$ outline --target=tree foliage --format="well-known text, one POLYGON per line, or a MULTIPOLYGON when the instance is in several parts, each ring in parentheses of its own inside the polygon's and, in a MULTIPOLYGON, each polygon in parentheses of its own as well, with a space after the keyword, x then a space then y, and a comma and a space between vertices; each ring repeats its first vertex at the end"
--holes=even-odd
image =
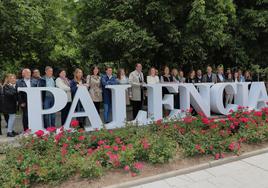
POLYGON ((192 68, 203 67, 207 64, 215 65, 224 64, 227 68, 235 66, 249 68, 254 64, 266 68, 268 58, 267 47, 267 36, 268 4, 267 0, 184 0, 78 0, 0 0, 0 68, 6 70, 15 69, 26 66, 35 67, 44 67, 44 65, 63 66, 71 70, 77 66, 88 67, 92 64, 112 64, 116 67, 120 66, 129 68, 139 61, 147 67, 154 66, 159 68, 164 65, 168 65, 176 67, 192 68))

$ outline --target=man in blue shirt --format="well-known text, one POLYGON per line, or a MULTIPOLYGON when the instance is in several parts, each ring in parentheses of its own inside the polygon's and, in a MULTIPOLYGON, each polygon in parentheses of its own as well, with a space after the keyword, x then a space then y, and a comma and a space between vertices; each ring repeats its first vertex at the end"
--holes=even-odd
POLYGON ((109 118, 111 110, 112 103, 111 94, 111 90, 105 87, 108 85, 116 85, 117 83, 116 77, 112 75, 112 69, 111 67, 107 67, 106 70, 106 74, 102 76, 101 81, 103 93, 104 111, 104 119, 105 123, 109 123, 109 118))

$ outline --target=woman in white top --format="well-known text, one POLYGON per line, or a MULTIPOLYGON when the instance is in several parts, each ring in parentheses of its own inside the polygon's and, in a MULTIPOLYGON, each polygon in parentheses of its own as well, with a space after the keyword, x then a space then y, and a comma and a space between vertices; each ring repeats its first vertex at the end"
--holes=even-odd
POLYGON ((159 77, 156 73, 156 70, 154 67, 150 68, 149 75, 148 77, 147 75, 147 84, 155 84, 160 82, 159 77))
POLYGON ((56 80, 56 87, 57 87, 65 91, 67 95, 68 101, 66 105, 61 111, 61 123, 63 126, 67 118, 71 105, 72 99, 71 92, 70 83, 67 77, 66 76, 66 71, 64 69, 60 69, 62 70, 59 70, 58 78, 56 80))

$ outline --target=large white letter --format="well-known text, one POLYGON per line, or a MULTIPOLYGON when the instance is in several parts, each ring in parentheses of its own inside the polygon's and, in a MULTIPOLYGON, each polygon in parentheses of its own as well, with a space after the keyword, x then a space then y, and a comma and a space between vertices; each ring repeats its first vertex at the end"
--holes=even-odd
POLYGON ((263 107, 267 106, 266 103, 268 100, 266 88, 264 82, 252 82, 249 94, 249 100, 248 104, 249 108, 257 109, 261 109, 263 107))
POLYGON ((89 120, 91 125, 90 127, 85 127, 86 132, 87 131, 91 131, 97 128, 98 129, 100 129, 102 124, 102 122, 98 113, 90 96, 88 91, 86 87, 82 86, 79 86, 77 90, 70 109, 69 113, 64 126, 66 129, 70 128, 70 124, 72 120, 72 118, 79 117, 88 117, 89 120), (79 101, 80 101, 81 104, 84 110, 85 111, 79 112, 75 112, 77 106, 79 101))
POLYGON ((162 96, 162 87, 166 87, 170 93, 177 93, 178 91, 178 85, 176 84, 148 84, 147 86, 146 84, 148 95, 148 109, 149 119, 154 120, 158 120, 163 118, 163 109, 162 111, 163 104, 165 108, 171 110, 172 113, 174 113, 174 95, 172 94, 166 94, 163 99, 162 96))
POLYGON ((39 87, 32 88, 32 87, 28 88, 26 87, 25 87, 18 88, 18 91, 22 91, 27 93, 27 97, 28 101, 27 100, 28 112, 28 123, 29 129, 34 132, 38 130, 42 130, 44 129, 43 124, 43 117, 41 117, 45 114, 48 114, 55 113, 61 110, 67 103, 67 96, 65 92, 61 89, 57 88, 39 87), (54 106, 49 109, 43 109, 42 99, 41 94, 42 91, 53 93, 52 94, 54 98, 54 106))
POLYGON ((248 107, 248 98, 249 92, 248 87, 250 83, 251 85, 251 82, 239 82, 235 84, 237 85, 237 93, 238 94, 236 94, 234 99, 234 103, 240 106, 246 107, 247 105, 248 107))
POLYGON ((130 85, 108 85, 105 87, 111 89, 112 95, 112 122, 106 124, 107 128, 117 128, 121 127, 125 124, 126 118, 126 89, 132 86, 130 85))
POLYGON ((180 97, 180 106, 181 110, 189 110, 190 108, 190 104, 192 105, 194 109, 198 112, 202 112, 203 113, 208 117, 210 116, 210 86, 214 84, 212 83, 205 83, 195 84, 198 88, 198 90, 194 87, 194 85, 190 83, 185 83, 187 84, 181 84, 179 85, 180 97))
POLYGON ((225 107, 224 108, 223 99, 223 95, 224 89, 229 93, 231 93, 235 95, 237 90, 236 85, 235 83, 218 83, 211 87, 211 109, 213 112, 221 114, 226 115, 230 112, 230 110, 236 111, 238 105, 234 104, 229 104, 225 107))

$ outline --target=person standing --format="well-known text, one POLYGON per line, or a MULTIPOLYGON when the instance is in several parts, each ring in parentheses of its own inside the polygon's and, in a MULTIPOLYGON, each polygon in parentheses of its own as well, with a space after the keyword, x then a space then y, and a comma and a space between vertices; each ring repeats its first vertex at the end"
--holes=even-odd
MULTIPOLYGON (((225 90, 225 107, 229 104, 231 104, 233 100, 234 96, 235 95, 231 92, 227 92, 229 91, 225 90)), ((233 77, 231 72, 230 71, 227 75, 227 79, 226 77, 225 82, 234 82, 233 77)))
POLYGON ((8 123, 7 136, 8 137, 13 137, 17 135, 17 134, 14 130, 14 125, 16 116, 17 106, 17 97, 16 80, 16 76, 13 74, 8 74, 5 79, 5 81, 3 87, 3 104, 2 111, 7 114, 9 115, 8 123))
POLYGON ((39 83, 39 81, 41 78, 39 69, 36 69, 36 68, 32 70, 32 79, 35 83, 37 86, 39 83))
MULTIPOLYGON (((48 87, 53 88, 56 86, 55 83, 53 75, 53 68, 49 66, 45 67, 45 76, 43 77, 39 80, 38 85, 40 87, 48 87)), ((43 105, 44 109, 48 109, 52 107, 54 104, 54 98, 52 93, 48 92, 43 92, 43 105)), ((55 124, 56 114, 54 113, 50 114, 45 114, 44 117, 44 127, 46 128, 51 127, 55 127, 55 124)))
POLYGON ((244 77, 245 82, 252 82, 252 77, 250 71, 247 70, 246 72, 245 70, 244 77))
POLYGON ((180 83, 185 83, 186 79, 184 76, 184 72, 181 70, 180 69, 178 78, 180 83))
POLYGON ((160 82, 159 77, 160 76, 156 75, 156 70, 153 66, 151 69, 150 67, 149 75, 147 77, 147 84, 156 84, 160 82))
POLYGON ((234 73, 234 79, 233 77, 234 82, 240 82, 240 77, 238 72, 236 70, 234 73))
POLYGON ((171 76, 172 76, 174 81, 177 82, 179 82, 179 73, 177 69, 175 68, 173 68, 171 72, 171 76))
MULTIPOLYGON (((27 99, 27 95, 25 92, 19 91, 18 94, 18 102, 19 106, 22 110, 22 118, 23 128, 25 132, 28 128, 28 114, 27 99)), ((34 81, 31 77, 31 73, 30 69, 26 68, 22 70, 22 79, 19 79, 16 84, 16 88, 22 87, 26 87, 28 88, 33 87, 37 87, 37 82, 34 81)))
POLYGON ((187 79, 186 78, 186 83, 190 83, 195 84, 196 81, 195 72, 196 71, 192 70, 189 72, 189 75, 187 79))
POLYGON ((223 65, 219 65, 217 68, 217 83, 225 82, 224 70, 223 65))
POLYGON ((202 83, 203 75, 202 77, 202 72, 199 68, 196 72, 196 81, 194 82, 198 83, 202 83))
POLYGON ((109 123, 110 121, 110 116, 112 105, 112 100, 111 91, 108 87, 107 89, 106 86, 111 85, 116 85, 117 83, 116 77, 112 75, 112 68, 110 67, 106 67, 106 74, 101 77, 101 81, 103 94, 104 112, 104 121, 105 123, 109 123))
POLYGON ((212 67, 211 66, 207 66, 207 75, 206 73, 203 77, 203 82, 213 83, 217 83, 217 75, 216 74, 212 72, 212 67))
MULTIPOLYGON (((86 83, 85 79, 83 77, 83 71, 81 69, 77 68, 76 68, 74 72, 74 78, 75 79, 71 80, 70 85, 71 90, 72 98, 73 99, 78 88, 81 87, 87 87, 88 89, 88 85, 86 83)), ((83 117, 78 117, 77 119, 79 123, 79 127, 82 128, 84 128, 85 120, 85 118, 83 117)), ((77 105, 76 111, 79 112, 83 111, 84 110, 82 105, 80 101, 79 101, 77 105)))
POLYGON ((240 82, 245 82, 245 77, 244 77, 241 69, 238 69, 238 75, 240 82))
MULTIPOLYGON (((129 84, 129 80, 127 76, 126 75, 125 70, 123 68, 119 68, 121 69, 118 69, 117 74, 117 80, 118 84, 123 85, 129 84)), ((129 105, 130 103, 129 96, 133 95, 131 93, 131 89, 128 88, 126 91, 126 104, 129 105)))
POLYGON ((2 135, 2 129, 1 124, 2 120, 1 115, 3 111, 3 103, 4 101, 3 88, 2 84, 0 82, 0 135, 2 135))
POLYGON ((61 125, 64 125, 66 120, 71 106, 72 98, 71 93, 70 82, 66 75, 66 71, 64 69, 60 69, 58 73, 58 77, 55 82, 56 82, 56 87, 57 87, 63 90, 67 95, 67 103, 65 107, 61 110, 61 125))
POLYGON ((135 118, 140 110, 143 108, 144 92, 143 88, 144 82, 144 76, 142 72, 142 65, 139 63, 137 63, 134 71, 130 73, 129 78, 129 82, 131 85, 131 89, 132 93, 131 102, 133 110, 133 118, 135 118))
POLYGON ((98 66, 93 66, 93 67, 91 71, 91 75, 88 75, 86 81, 89 87, 89 92, 92 99, 94 103, 96 109, 99 114, 100 114, 100 107, 102 100, 102 93, 101 82, 101 78, 99 74, 100 72, 98 66))

